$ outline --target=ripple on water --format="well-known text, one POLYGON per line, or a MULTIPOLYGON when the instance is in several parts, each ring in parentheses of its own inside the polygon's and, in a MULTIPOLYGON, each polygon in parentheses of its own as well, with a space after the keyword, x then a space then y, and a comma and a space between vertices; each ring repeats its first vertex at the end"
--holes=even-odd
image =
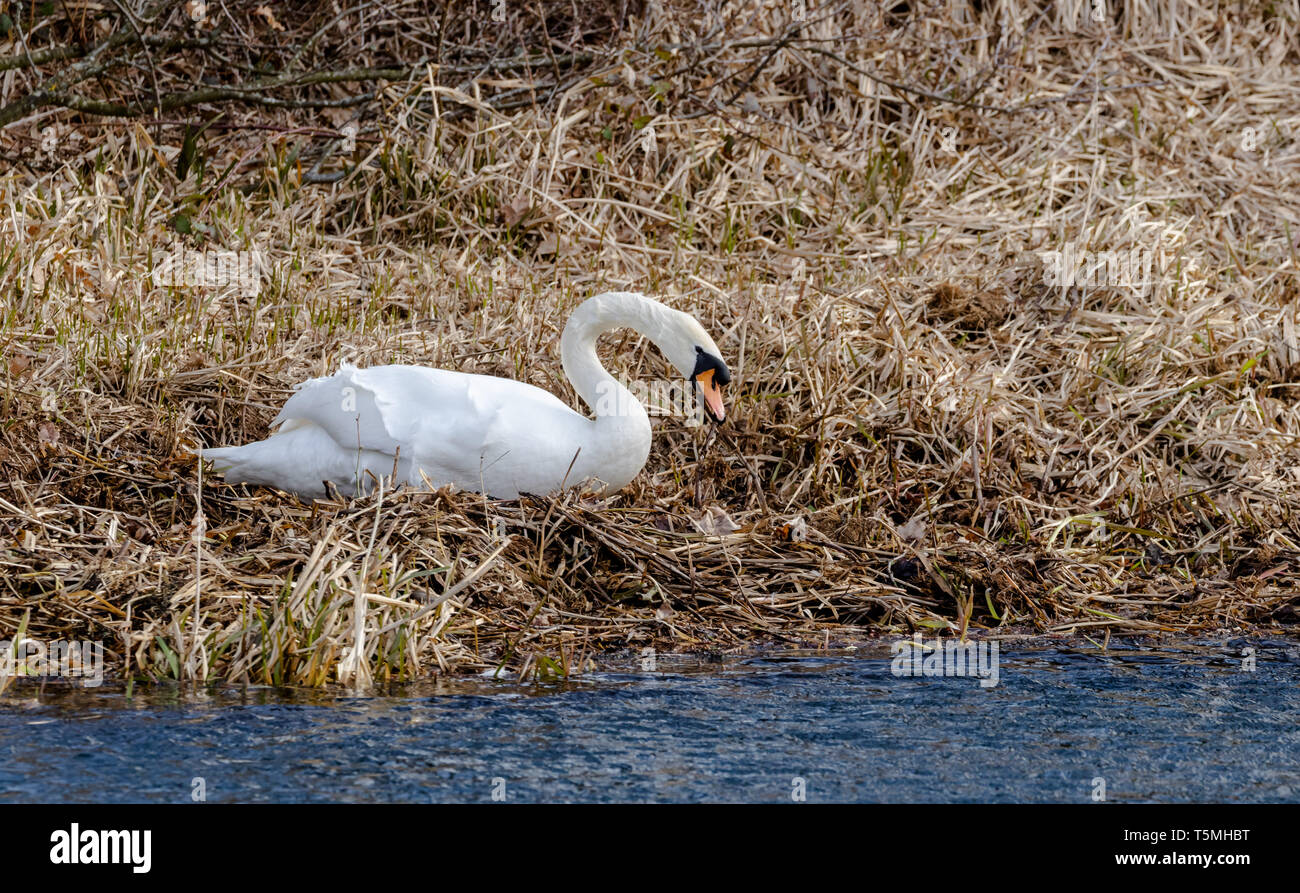
POLYGON ((669 666, 663 673, 607 672, 566 684, 534 686, 483 678, 391 687, 383 696, 219 687, 194 697, 161 687, 129 698, 115 690, 27 692, 0 702, 0 798, 17 801, 186 801, 198 776, 213 801, 489 801, 495 792, 517 801, 783 801, 802 778, 810 801, 1088 801, 1096 778, 1105 778, 1109 799, 1171 801, 1293 801, 1300 798, 1300 663, 1288 642, 1243 641, 1169 649, 1002 651, 997 686, 985 689, 973 678, 894 677, 888 659, 847 655, 764 655, 722 664, 669 666), (1245 646, 1257 649, 1257 671, 1242 672, 1240 657, 1245 646))

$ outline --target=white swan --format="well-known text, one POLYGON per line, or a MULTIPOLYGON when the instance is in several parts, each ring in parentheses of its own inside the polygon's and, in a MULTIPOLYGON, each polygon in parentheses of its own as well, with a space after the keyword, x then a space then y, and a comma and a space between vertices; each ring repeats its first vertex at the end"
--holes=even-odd
POLYGON ((611 291, 586 300, 571 315, 561 338, 563 369, 580 397, 595 413, 595 420, 583 416, 541 388, 509 379, 407 365, 392 365, 360 369, 345 364, 336 374, 301 383, 272 423, 280 429, 264 440, 243 446, 200 451, 228 481, 268 485, 308 497, 325 497, 327 480, 348 496, 369 488, 374 478, 396 474, 397 481, 421 486, 423 473, 434 486, 451 485, 509 500, 523 493, 543 494, 586 482, 596 491, 613 492, 627 485, 644 466, 651 446, 651 427, 647 413, 635 397, 600 365, 595 340, 603 333, 627 325, 653 341, 685 378, 693 380, 709 415, 719 422, 726 416, 721 391, 731 377, 714 341, 694 318, 640 294, 611 291))

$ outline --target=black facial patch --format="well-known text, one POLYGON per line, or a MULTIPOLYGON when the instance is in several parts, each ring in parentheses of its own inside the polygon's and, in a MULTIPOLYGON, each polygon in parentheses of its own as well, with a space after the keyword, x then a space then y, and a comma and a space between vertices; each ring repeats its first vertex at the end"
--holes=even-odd
POLYGON ((703 372, 710 369, 714 370, 714 381, 719 385, 725 385, 730 383, 731 377, 725 363, 719 358, 707 352, 702 347, 696 346, 697 362, 691 376, 693 380, 703 372))

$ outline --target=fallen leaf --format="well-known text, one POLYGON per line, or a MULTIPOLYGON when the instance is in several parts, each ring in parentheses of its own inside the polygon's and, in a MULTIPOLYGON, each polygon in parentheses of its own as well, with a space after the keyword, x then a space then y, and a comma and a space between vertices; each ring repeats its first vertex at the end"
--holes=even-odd
POLYGON ((709 506, 701 515, 691 518, 693 524, 699 532, 712 536, 724 536, 736 531, 740 527, 727 514, 724 510, 717 506, 709 506))
POLYGON ((539 256, 553 255, 558 253, 558 238, 554 233, 550 233, 544 236, 540 244, 538 245, 537 252, 539 256))
POLYGON ((272 12, 268 6, 259 6, 254 11, 254 15, 262 16, 273 30, 282 31, 286 29, 277 21, 272 12))
POLYGON ((532 210, 528 196, 520 196, 504 204, 501 209, 502 219, 506 226, 513 227, 522 221, 532 210))
POLYGON ((901 539, 910 542, 916 542, 921 540, 926 536, 927 528, 924 515, 918 515, 898 529, 898 534, 901 539))

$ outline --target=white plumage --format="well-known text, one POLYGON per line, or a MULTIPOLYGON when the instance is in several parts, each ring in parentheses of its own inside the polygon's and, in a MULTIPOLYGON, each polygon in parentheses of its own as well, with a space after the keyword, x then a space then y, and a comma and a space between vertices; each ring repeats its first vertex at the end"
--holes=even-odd
POLYGON ((581 397, 596 413, 594 420, 574 411, 553 395, 532 385, 508 379, 407 365, 392 365, 360 369, 345 364, 336 374, 301 383, 272 423, 280 428, 267 439, 243 446, 201 451, 228 480, 267 485, 311 497, 324 497, 328 480, 347 496, 370 488, 374 479, 395 474, 397 482, 454 486, 508 499, 523 493, 547 493, 585 482, 598 491, 623 488, 643 467, 650 449, 651 427, 643 406, 598 363, 594 344, 601 333, 627 324, 655 342, 686 378, 695 378, 714 417, 723 417, 720 387, 730 379, 714 342, 692 317, 636 293, 607 293, 585 301, 572 315, 562 337, 563 367, 581 397))

